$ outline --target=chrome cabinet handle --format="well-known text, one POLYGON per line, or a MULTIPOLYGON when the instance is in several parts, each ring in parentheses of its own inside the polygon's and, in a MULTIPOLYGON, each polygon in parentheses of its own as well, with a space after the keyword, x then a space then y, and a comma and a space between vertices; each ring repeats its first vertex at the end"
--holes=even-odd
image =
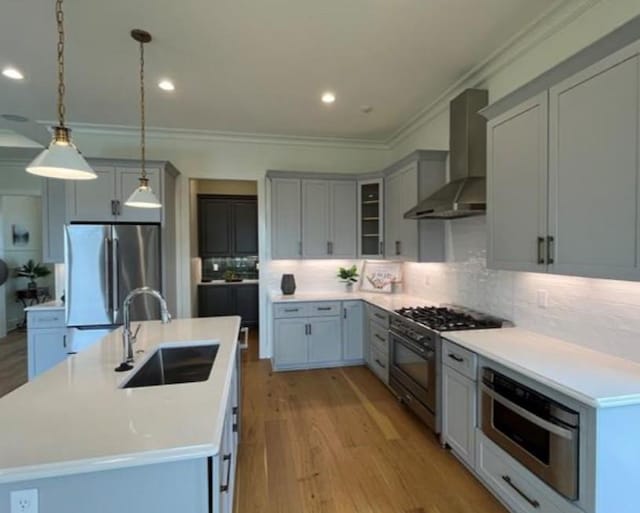
POLYGON ((343 318, 346 319, 347 319, 347 309, 345 308, 343 308, 343 318))
POLYGON ((299 308, 286 308, 285 307, 284 312, 288 313, 297 312, 299 311, 299 308))
POLYGON ((540 264, 545 264, 544 249, 545 241, 544 237, 539 236, 538 238, 537 236, 537 263, 540 264))
POLYGON ((395 241, 395 253, 397 256, 401 255, 401 241, 395 241))
POLYGON ((66 348, 67 348, 67 335, 65 335, 67 334, 63 335, 63 347, 66 348))
POLYGON ((303 253, 302 248, 302 241, 299 241, 298 244, 298 253, 301 257, 303 253))
POLYGON ((312 333, 312 324, 310 323, 308 324, 309 330, 309 335, 313 334, 312 333))
POLYGON ((381 240, 379 243, 379 253, 381 256, 384 252, 384 242, 381 240))
POLYGON ((514 490, 534 508, 540 508, 540 503, 536 500, 529 497, 517 486, 513 483, 511 478, 507 475, 502 475, 502 479, 514 490))
POLYGON ((555 240, 553 236, 548 236, 547 239, 547 263, 550 264, 554 264, 555 242, 555 240))
POLYGON ((386 366, 383 364, 382 363, 379 359, 375 359, 375 361, 381 368, 386 369, 386 366))
POLYGON ((328 311, 332 310, 332 307, 317 307, 317 310, 320 311, 328 311))
POLYGON ((507 399, 493 390, 483 383, 481 386, 482 393, 487 395, 497 402, 523 418, 547 431, 571 441, 575 437, 573 432, 558 425, 548 421, 536 415, 507 399))
POLYGON ((225 454, 223 457, 223 461, 227 461, 227 475, 225 484, 220 486, 220 490, 223 494, 229 491, 230 476, 231 470, 231 465, 232 455, 230 452, 229 454, 225 454))
POLYGON ((375 337, 379 340, 383 342, 386 342, 386 339, 378 334, 374 334, 375 337))
POLYGON ((465 359, 453 353, 449 353, 448 356, 450 358, 458 362, 463 362, 464 360, 465 359))

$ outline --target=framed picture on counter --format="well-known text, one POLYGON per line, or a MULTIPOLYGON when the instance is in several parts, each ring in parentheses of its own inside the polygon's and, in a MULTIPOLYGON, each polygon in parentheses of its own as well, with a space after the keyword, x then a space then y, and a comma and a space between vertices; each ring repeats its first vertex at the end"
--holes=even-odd
POLYGON ((362 273, 362 278, 360 288, 361 291, 366 292, 393 293, 393 285, 402 281, 402 263, 398 262, 365 261, 362 273))

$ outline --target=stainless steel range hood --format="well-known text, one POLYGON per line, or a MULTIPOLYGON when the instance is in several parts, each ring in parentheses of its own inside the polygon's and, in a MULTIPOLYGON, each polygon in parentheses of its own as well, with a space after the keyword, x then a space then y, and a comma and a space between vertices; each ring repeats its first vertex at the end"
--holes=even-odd
POLYGON ((486 120, 477 112, 488 104, 488 90, 468 89, 450 102, 450 182, 422 201, 415 207, 404 214, 405 219, 452 219, 484 214, 486 210, 486 120))

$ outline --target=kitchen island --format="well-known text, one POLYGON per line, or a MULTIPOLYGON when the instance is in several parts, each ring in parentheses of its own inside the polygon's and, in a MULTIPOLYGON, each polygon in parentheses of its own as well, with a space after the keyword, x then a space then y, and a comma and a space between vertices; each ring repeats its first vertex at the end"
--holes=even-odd
POLYGON ((225 512, 231 509, 236 456, 238 403, 238 337, 240 317, 177 319, 166 325, 156 321, 143 322, 135 344, 136 362, 133 370, 123 373, 113 372, 122 359, 122 328, 116 330, 82 353, 73 356, 0 400, 0 512, 9 511, 11 491, 27 489, 38 489, 39 513, 86 513, 100 503, 100 512, 225 512), (205 381, 127 389, 120 388, 159 347, 216 344, 218 349, 210 374, 205 381))

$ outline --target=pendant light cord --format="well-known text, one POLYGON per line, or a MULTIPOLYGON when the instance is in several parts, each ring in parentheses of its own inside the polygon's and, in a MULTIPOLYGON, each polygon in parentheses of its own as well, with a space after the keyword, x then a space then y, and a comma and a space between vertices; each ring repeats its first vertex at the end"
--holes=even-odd
POLYGON ((145 117, 145 98, 144 75, 144 43, 140 41, 140 103, 141 145, 141 180, 147 180, 145 162, 146 158, 145 127, 146 122, 145 117))
POLYGON ((57 105, 59 126, 64 128, 65 120, 65 113, 64 96, 65 92, 64 73, 64 46, 65 40, 64 25, 63 0, 56 0, 56 17, 58 37, 57 50, 58 78, 58 101, 57 105))

